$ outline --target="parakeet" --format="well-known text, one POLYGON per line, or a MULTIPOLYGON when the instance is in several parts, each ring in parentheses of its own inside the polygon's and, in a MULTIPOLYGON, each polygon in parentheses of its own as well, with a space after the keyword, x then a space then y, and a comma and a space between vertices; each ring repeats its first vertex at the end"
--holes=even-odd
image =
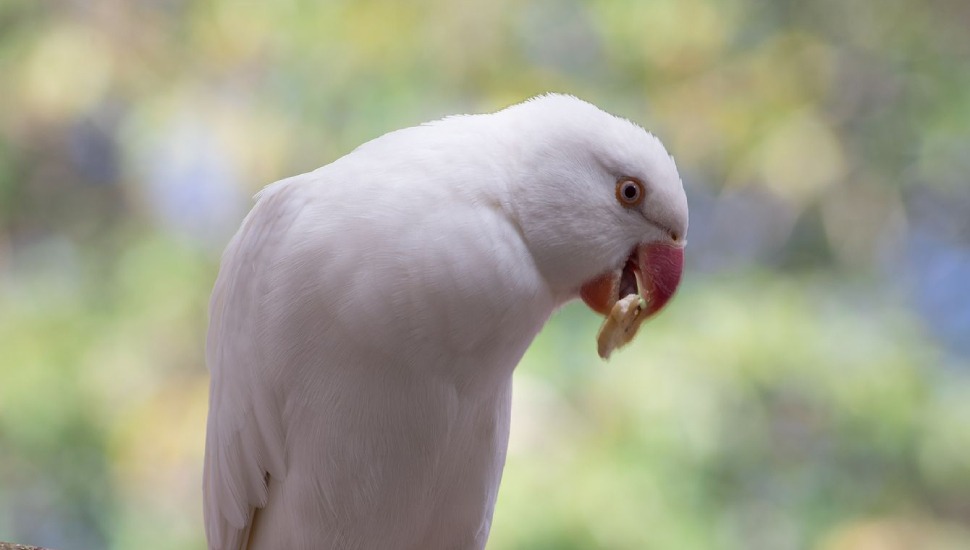
POLYGON ((688 204, 675 163, 657 138, 633 123, 571 96, 548 94, 490 114, 455 116, 384 134, 320 169, 271 184, 258 194, 256 203, 227 247, 211 299, 206 354, 211 376, 203 486, 206 535, 211 549, 402 549, 429 550, 482 549, 486 543, 506 456, 513 369, 554 310, 577 297, 608 318, 599 339, 601 356, 629 340, 641 322, 667 304, 681 278, 688 221, 688 204))

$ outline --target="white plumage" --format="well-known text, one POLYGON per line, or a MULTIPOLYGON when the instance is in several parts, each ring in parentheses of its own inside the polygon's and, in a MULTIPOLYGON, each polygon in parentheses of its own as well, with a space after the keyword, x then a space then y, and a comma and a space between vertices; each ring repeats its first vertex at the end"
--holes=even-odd
POLYGON ((453 117, 383 135, 323 168, 267 186, 227 248, 211 302, 206 358, 212 375, 204 476, 204 509, 210 549, 482 549, 487 538, 506 453, 513 369, 551 313, 604 273, 613 281, 608 306, 616 301, 618 283, 644 244, 681 247, 687 228, 687 204, 676 167, 658 140, 637 126, 572 97, 549 94, 492 114, 453 117), (645 199, 635 207, 621 203, 617 184, 624 177, 643 183, 645 199))

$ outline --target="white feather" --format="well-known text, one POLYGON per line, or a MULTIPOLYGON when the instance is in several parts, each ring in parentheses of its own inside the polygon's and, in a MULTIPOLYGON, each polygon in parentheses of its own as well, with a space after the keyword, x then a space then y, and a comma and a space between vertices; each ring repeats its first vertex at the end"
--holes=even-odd
POLYGON ((512 370, 553 310, 573 298, 584 280, 622 263, 635 243, 663 237, 659 229, 616 205, 613 187, 617 175, 635 175, 651 183, 650 216, 686 233, 686 203, 674 163, 655 138, 638 127, 569 96, 548 95, 490 115, 460 116, 386 134, 325 167, 266 187, 227 249, 211 301, 207 356, 212 377, 204 475, 206 530, 210 548, 458 549, 484 547, 503 468, 508 437, 512 370))

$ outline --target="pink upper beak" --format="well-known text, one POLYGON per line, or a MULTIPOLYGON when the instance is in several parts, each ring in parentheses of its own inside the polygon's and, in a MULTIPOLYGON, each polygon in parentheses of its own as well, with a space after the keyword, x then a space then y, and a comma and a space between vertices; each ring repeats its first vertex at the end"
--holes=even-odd
POLYGON ((655 314, 667 304, 674 294, 682 278, 684 259, 684 247, 664 244, 649 244, 638 247, 637 251, 638 265, 641 271, 642 283, 645 288, 641 289, 641 293, 647 302, 645 313, 648 317, 655 314))

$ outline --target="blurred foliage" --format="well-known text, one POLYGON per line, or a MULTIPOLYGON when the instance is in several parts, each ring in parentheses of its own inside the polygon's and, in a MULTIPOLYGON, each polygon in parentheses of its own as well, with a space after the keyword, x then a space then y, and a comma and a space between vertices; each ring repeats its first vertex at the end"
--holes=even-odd
POLYGON ((273 180, 315 168, 386 131, 452 113, 493 110, 545 91, 571 92, 656 131, 679 161, 692 207, 688 273, 683 290, 669 311, 648 326, 634 347, 602 365, 593 352, 597 318, 580 306, 569 306, 552 320, 517 371, 512 443, 489 548, 750 549, 884 550, 970 548, 970 131, 970 4, 956 0, 857 2, 756 2, 752 0, 393 1, 4 0, 0 10, 0 356, 0 538, 61 548, 202 548, 200 485, 208 377, 203 362, 205 308, 221 249, 246 212, 251 194, 273 180))

